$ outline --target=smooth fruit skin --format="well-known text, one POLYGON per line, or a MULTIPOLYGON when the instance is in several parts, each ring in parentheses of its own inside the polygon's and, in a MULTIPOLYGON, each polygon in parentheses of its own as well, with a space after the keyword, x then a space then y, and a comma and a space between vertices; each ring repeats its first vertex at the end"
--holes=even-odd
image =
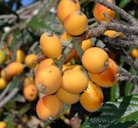
POLYGON ((79 99, 80 94, 76 94, 68 92, 62 88, 61 88, 57 91, 56 95, 61 101, 67 104, 72 104, 76 103, 79 99))
MULTIPOLYGON (((93 10, 93 14, 96 20, 99 22, 103 21, 110 22, 110 20, 115 18, 116 14, 115 12, 108 8, 98 3, 97 2, 93 10), (107 17, 105 16, 106 15, 107 15, 107 17), (105 15, 104 14, 105 13, 105 15)), ((110 2, 112 1, 108 0, 106 1, 110 2)))
POLYGON ((7 128, 7 123, 3 121, 0 121, 0 128, 7 128))
POLYGON ((51 118, 51 114, 50 110, 47 109, 49 108, 46 108, 43 102, 43 99, 42 98, 38 100, 40 101, 37 102, 36 108, 36 112, 38 116, 41 120, 46 121, 50 116, 51 118))
POLYGON ((26 100, 30 101, 34 101, 37 97, 38 93, 38 91, 35 85, 31 84, 29 85, 24 87, 23 92, 23 94, 26 100))
POLYGON ((92 81, 101 87, 108 88, 106 87, 111 87, 117 82, 116 77, 116 76, 118 72, 118 67, 116 63, 113 61, 115 60, 109 59, 109 66, 104 72, 95 74, 93 73, 88 73, 92 81))
POLYGON ((36 106, 36 111, 38 116, 41 120, 46 121, 48 118, 56 116, 61 110, 61 106, 62 102, 54 95, 47 95, 42 98, 40 99, 39 100, 36 106))
POLYGON ((22 63, 24 62, 25 58, 25 53, 20 49, 19 48, 16 52, 16 61, 22 63))
POLYGON ((62 33, 61 37, 60 35, 60 40, 63 41, 69 41, 73 39, 73 36, 72 36, 65 31, 66 32, 62 33))
POLYGON ((1 50, 0 51, 0 65, 1 65, 5 62, 6 58, 6 57, 5 53, 1 50))
POLYGON ((25 58, 25 62, 26 66, 28 66, 30 68, 34 68, 36 65, 36 63, 34 63, 37 59, 37 55, 33 54, 28 54, 25 58))
MULTIPOLYGON (((12 62, 6 66, 3 70, 3 74, 1 74, 3 78, 5 78, 9 79, 17 75, 18 75, 23 72, 24 67, 23 64, 22 64, 18 62, 14 61, 15 62, 12 62)), ((2 72, 1 71, 1 73, 2 73, 2 72)))
POLYGON ((62 47, 60 39, 55 35, 54 34, 46 33, 46 32, 42 34, 40 38, 40 45, 43 52, 46 56, 51 58, 55 58, 59 57, 62 51, 62 47))
POLYGON ((88 83, 88 79, 87 78, 83 72, 84 71, 79 70, 75 70, 71 69, 73 70, 68 70, 63 74, 62 79, 62 85, 63 89, 64 89, 69 92, 72 93, 78 93, 76 94, 80 93, 86 89, 88 83))
POLYGON ((97 47, 94 47, 87 49, 84 53, 82 57, 82 63, 85 68, 90 72, 95 73, 99 73, 104 71, 108 66, 108 61, 109 57, 107 53, 102 49, 97 47))
POLYGON ((0 90, 5 88, 7 84, 6 80, 0 77, 0 90))
POLYGON ((88 21, 86 15, 79 11, 77 11, 72 13, 65 19, 64 23, 64 27, 68 34, 69 33, 70 35, 77 36, 83 34, 86 30, 88 26, 88 21))
POLYGON ((35 71, 36 74, 41 68, 42 68, 46 67, 50 65, 54 65, 54 62, 52 58, 48 58, 44 60, 39 63, 35 71))
POLYGON ((130 55, 133 56, 131 57, 135 59, 138 58, 138 48, 135 48, 131 50, 130 55))
POLYGON ((121 39, 123 35, 122 32, 117 32, 113 30, 106 30, 104 33, 104 35, 110 37, 110 38, 114 38, 119 37, 121 39))
POLYGON ((85 51, 93 46, 93 41, 92 43, 91 39, 87 39, 87 40, 82 41, 81 48, 84 52, 85 51))
POLYGON ((80 11, 80 5, 78 0, 60 0, 60 1, 57 7, 57 15, 61 22, 65 22, 64 21, 68 15, 75 11, 80 11))
POLYGON ((61 73, 59 69, 60 68, 55 67, 57 66, 51 65, 44 68, 41 68, 35 75, 35 83, 38 88, 39 92, 45 94, 52 94, 56 92, 59 88, 61 84, 61 73))
POLYGON ((100 108, 102 106, 103 100, 103 93, 100 87, 99 87, 91 82, 89 82, 88 87, 80 96, 80 100, 79 98, 81 104, 83 108, 89 112, 93 112, 100 108))

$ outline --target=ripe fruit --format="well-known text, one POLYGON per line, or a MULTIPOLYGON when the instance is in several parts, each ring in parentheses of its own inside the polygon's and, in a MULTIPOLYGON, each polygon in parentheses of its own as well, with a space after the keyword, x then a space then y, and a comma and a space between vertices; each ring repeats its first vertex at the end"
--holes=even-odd
POLYGON ((103 94, 101 88, 97 86, 91 82, 89 82, 88 87, 80 96, 80 102, 83 108, 89 112, 93 112, 100 108, 103 102, 103 94))
POLYGON ((46 56, 51 58, 55 58, 59 57, 62 51, 62 47, 60 39, 55 35, 51 33, 46 33, 46 32, 42 34, 40 38, 40 45, 42 50, 46 56))
POLYGON ((60 0, 60 1, 57 7, 57 15, 59 19, 63 22, 64 22, 64 21, 68 15, 75 11, 80 11, 80 5, 78 0, 60 0))
POLYGON ((80 65, 74 65, 66 66, 65 68, 65 64, 63 68, 65 69, 62 69, 64 73, 65 72, 69 70, 77 70, 82 71, 82 66, 80 65))
POLYGON ((39 69, 39 70, 35 75, 35 83, 38 88, 38 89, 40 92, 41 93, 48 94, 52 94, 56 92, 59 88, 61 84, 61 73, 59 69, 60 68, 55 67, 57 66, 51 65, 49 66, 48 66, 44 68, 39 69))
POLYGON ((67 104, 72 104, 76 103, 79 99, 79 94, 77 94, 71 93, 67 91, 62 88, 61 88, 57 91, 56 95, 61 101, 67 104))
POLYGON ((5 68, 4 67, 1 71, 1 77, 5 79, 7 81, 11 80, 10 79, 10 76, 7 75, 5 68))
POLYGON ((92 47, 93 43, 91 40, 92 39, 89 39, 82 41, 81 47, 83 51, 85 51, 91 47, 92 47))
POLYGON ((7 80, 8 78, 8 80, 13 77, 17 75, 18 75, 23 72, 24 67, 22 66, 24 65, 18 62, 14 61, 15 62, 12 62, 9 64, 2 70, 1 75, 1 76, 7 80))
POLYGON ((27 99, 29 101, 33 101, 37 98, 38 92, 36 86, 32 84, 29 85, 24 87, 23 92, 23 94, 26 100, 27 99))
POLYGON ((6 58, 6 57, 5 53, 1 50, 0 51, 0 65, 1 65, 5 62, 6 58))
POLYGON ((113 61, 115 60, 109 59, 109 67, 104 71, 100 73, 95 74, 93 73, 89 73, 89 75, 92 81, 101 87, 106 87, 104 88, 108 87, 112 87, 116 82, 116 76, 118 72, 118 67, 116 63, 113 61))
POLYGON ((7 123, 3 121, 0 121, 0 128, 7 128, 7 123))
POLYGON ((29 66, 27 67, 32 68, 36 66, 36 63, 33 63, 37 60, 37 56, 34 54, 28 54, 25 58, 25 62, 26 66, 29 66))
POLYGON ((62 79, 62 85, 63 89, 64 89, 69 92, 72 93, 80 93, 86 89, 88 83, 88 79, 87 78, 83 72, 83 71, 76 69, 77 70, 69 69, 71 70, 66 70, 68 71, 64 72, 62 79))
POLYGON ((65 32, 60 36, 60 40, 63 41, 68 41, 72 40, 73 36, 69 35, 67 32, 65 32))
POLYGON ((19 48, 16 52, 16 61, 22 63, 24 62, 25 57, 25 53, 20 49, 19 48))
POLYGON ((0 78, 0 90, 5 88, 7 84, 6 80, 2 78, 0 78))
POLYGON ((64 27, 68 34, 69 33, 70 35, 77 36, 83 34, 86 30, 88 26, 88 22, 87 18, 82 12, 78 11, 72 13, 65 19, 64 23, 64 27))
POLYGON ((133 48, 130 54, 134 59, 138 58, 138 48, 134 48, 134 50, 133 48))
POLYGON ((82 63, 85 68, 90 72, 95 73, 99 73, 104 71, 108 66, 108 58, 109 58, 107 53, 102 49, 97 47, 94 47, 87 49, 84 53, 82 57, 82 63))
POLYGON ((54 65, 54 62, 52 58, 48 58, 44 60, 40 62, 40 63, 37 67, 35 71, 35 73, 39 71, 40 69, 46 67, 50 65, 54 65))
POLYGON ((105 35, 111 38, 116 38, 117 37, 122 38, 123 35, 122 32, 117 32, 113 30, 107 30, 104 32, 104 36, 105 35))
MULTIPOLYGON (((95 18, 98 22, 105 21, 109 22, 110 20, 115 18, 116 14, 115 12, 108 8, 98 3, 97 2, 93 10, 93 14, 95 18)), ((107 1, 111 3, 112 3, 112 0, 105 0, 107 1)))
POLYGON ((24 80, 23 85, 24 87, 29 85, 32 84, 34 85, 35 84, 34 77, 26 77, 24 80))
POLYGON ((54 95, 47 95, 42 98, 40 99, 39 100, 36 106, 36 111, 38 116, 41 120, 45 121, 49 118, 56 116, 61 110, 61 104, 62 104, 60 100, 54 95))

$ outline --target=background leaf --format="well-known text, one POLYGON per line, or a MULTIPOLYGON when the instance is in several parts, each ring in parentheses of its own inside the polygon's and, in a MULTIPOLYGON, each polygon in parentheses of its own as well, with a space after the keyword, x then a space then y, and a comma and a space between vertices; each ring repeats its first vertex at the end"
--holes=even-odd
POLYGON ((82 128, 129 128, 129 127, 137 124, 138 122, 138 94, 131 96, 127 96, 123 98, 118 99, 114 102, 108 102, 104 104, 102 109, 101 110, 101 111, 90 114, 89 119, 83 123, 82 128))

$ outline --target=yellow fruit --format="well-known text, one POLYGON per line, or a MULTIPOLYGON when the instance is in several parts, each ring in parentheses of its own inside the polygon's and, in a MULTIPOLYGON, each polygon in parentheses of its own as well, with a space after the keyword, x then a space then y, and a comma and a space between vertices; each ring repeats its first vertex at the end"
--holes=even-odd
POLYGON ((81 94, 76 94, 68 92, 62 88, 61 88, 57 91, 56 95, 61 101, 67 104, 72 104, 76 103, 79 99, 79 95, 81 94))
POLYGON ((40 38, 40 45, 43 52, 46 56, 51 58, 55 58, 59 57, 62 51, 62 45, 60 40, 56 35, 48 33, 46 33, 46 32, 42 34, 40 38))
POLYGON ((89 112, 93 112, 100 108, 103 102, 103 94, 101 88, 97 86, 91 82, 89 82, 88 87, 80 96, 80 100, 79 98, 81 104, 83 108, 89 112))
POLYGON ((13 77, 17 75, 18 75, 23 72, 24 67, 23 64, 22 64, 18 62, 14 61, 15 62, 12 62, 5 67, 1 73, 1 76, 7 80, 8 78, 8 80, 13 77))
POLYGON ((109 37, 112 38, 116 38, 117 37, 122 38, 123 35, 122 32, 117 32, 113 30, 106 30, 104 33, 104 35, 109 37))
POLYGON ((28 54, 25 58, 25 62, 26 66, 29 66, 27 67, 32 68, 36 66, 36 63, 33 63, 37 60, 37 56, 34 54, 28 54))
POLYGON ((82 57, 82 63, 85 68, 90 72, 95 73, 99 73, 104 71, 108 66, 108 58, 109 60, 108 54, 102 49, 97 47, 94 47, 87 49, 84 53, 82 57))
MULTIPOLYGON (((116 14, 115 12, 108 8, 98 3, 97 2, 93 10, 93 14, 95 18, 98 22, 105 21, 110 22, 110 20, 115 18, 116 14)), ((112 3, 112 0, 105 0, 107 1, 112 3)))
POLYGON ((38 93, 36 86, 32 84, 29 85, 24 87, 23 92, 23 94, 26 100, 30 101, 34 101, 37 97, 38 93))
POLYGON ((77 70, 82 71, 82 66, 80 65, 72 65, 64 67, 63 71, 65 72, 69 70, 77 70))
POLYGON ((25 57, 25 53, 20 49, 19 48, 16 52, 16 61, 22 63, 24 62, 25 57))
POLYGON ((88 26, 88 22, 87 18, 82 12, 78 11, 72 13, 65 19, 64 23, 64 27, 68 34, 75 36, 77 36, 83 34, 86 30, 88 26))
POLYGON ((35 84, 34 77, 27 77, 25 78, 23 83, 24 87, 29 85, 32 84, 34 85, 35 84))
POLYGON ((109 66, 104 72, 95 74, 93 73, 89 73, 89 75, 92 81, 101 87, 106 87, 104 88, 111 87, 117 82, 116 80, 116 76, 118 72, 118 67, 116 63, 113 61, 115 60, 109 59, 109 66))
POLYGON ((68 41, 72 40, 73 36, 70 35, 66 32, 65 32, 61 35, 60 40, 63 41, 68 41))
POLYGON ((50 118, 56 116, 61 110, 61 104, 62 104, 60 100, 54 95, 47 95, 42 98, 40 99, 39 100, 36 106, 36 110, 37 114, 40 119, 45 121, 50 118))
POLYGON ((54 62, 52 58, 48 58, 40 62, 40 64, 38 64, 37 69, 36 67, 35 73, 38 71, 40 71, 38 70, 44 67, 46 67, 50 65, 54 65, 54 62))
POLYGON ((138 58, 138 48, 134 48, 131 52, 130 54, 134 59, 138 58))
POLYGON ((5 88, 7 84, 6 80, 2 78, 0 78, 0 90, 5 88))
POLYGON ((7 81, 9 81, 11 76, 8 76, 6 71, 4 67, 1 71, 1 77, 5 79, 7 81))
POLYGON ((57 15, 59 19, 63 22, 64 22, 64 21, 68 15, 75 11, 80 11, 80 5, 78 0, 60 0, 60 1, 57 7, 57 15))
POLYGON ((60 68, 55 67, 57 66, 51 65, 49 66, 48 66, 44 68, 39 69, 39 70, 35 75, 35 83, 38 88, 38 89, 40 92, 41 93, 48 94, 52 94, 56 92, 59 88, 61 84, 61 73, 59 69, 60 68))
POLYGON ((6 56, 4 52, 5 51, 0 50, 0 65, 1 65, 5 62, 6 58, 6 56))
POLYGON ((83 51, 85 51, 91 47, 92 47, 93 43, 91 40, 92 39, 89 39, 82 41, 81 47, 83 51))
POLYGON ((83 72, 84 71, 78 70, 68 70, 63 74, 62 81, 62 85, 63 89, 64 89, 69 92, 72 93, 80 93, 86 89, 88 83, 88 79, 87 78, 83 72))
POLYGON ((0 128, 7 128, 7 123, 3 121, 0 121, 0 128))

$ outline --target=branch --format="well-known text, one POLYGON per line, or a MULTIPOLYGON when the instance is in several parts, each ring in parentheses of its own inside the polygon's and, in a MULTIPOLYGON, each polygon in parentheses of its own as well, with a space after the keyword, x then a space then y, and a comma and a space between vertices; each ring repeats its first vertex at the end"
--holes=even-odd
POLYGON ((19 91, 22 84, 23 84, 22 80, 19 86, 19 87, 14 88, 10 94, 9 92, 9 95, 4 98, 0 103, 0 108, 3 108, 10 100, 16 96, 19 91))
POLYGON ((138 23, 137 19, 136 19, 132 16, 126 12, 122 9, 113 4, 111 4, 111 3, 104 0, 97 0, 97 2, 111 9, 112 11, 113 9, 116 13, 120 14, 121 17, 133 25, 138 25, 138 23))
POLYGON ((135 83, 138 83, 138 76, 132 74, 125 69, 121 67, 119 67, 119 75, 117 77, 118 81, 127 81, 131 82, 135 85, 138 85, 135 83))

